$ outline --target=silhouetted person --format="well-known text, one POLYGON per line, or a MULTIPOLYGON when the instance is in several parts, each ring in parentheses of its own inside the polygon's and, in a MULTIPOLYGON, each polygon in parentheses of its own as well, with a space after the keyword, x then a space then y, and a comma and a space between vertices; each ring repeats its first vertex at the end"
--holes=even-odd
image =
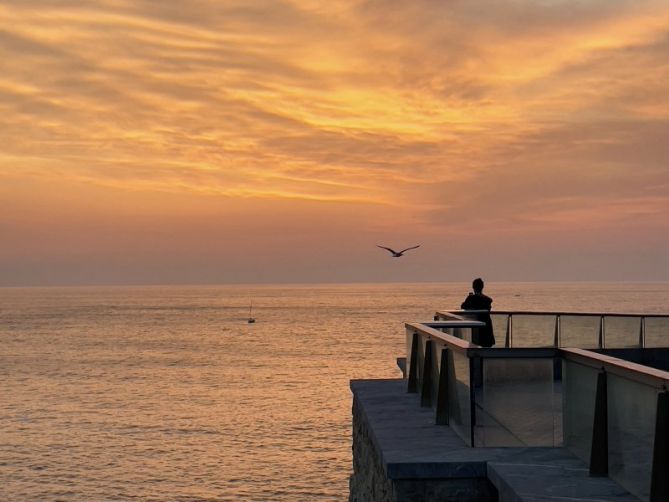
MULTIPOLYGON (((481 278, 477 278, 472 283, 473 293, 470 293, 460 307, 466 310, 485 310, 490 311, 493 299, 483 294, 484 282, 481 278)), ((490 347, 494 345, 495 341, 493 331, 492 321, 489 313, 475 315, 478 321, 485 322, 486 326, 473 330, 472 339, 473 343, 485 347, 490 347)))

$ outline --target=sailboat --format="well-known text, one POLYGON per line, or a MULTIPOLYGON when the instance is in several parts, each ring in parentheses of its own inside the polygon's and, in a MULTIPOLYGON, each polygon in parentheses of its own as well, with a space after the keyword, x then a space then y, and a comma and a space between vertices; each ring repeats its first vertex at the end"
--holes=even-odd
POLYGON ((252 324, 250 323, 255 323, 255 319, 252 315, 252 304, 251 302, 249 309, 249 316, 247 320, 247 323, 252 324))

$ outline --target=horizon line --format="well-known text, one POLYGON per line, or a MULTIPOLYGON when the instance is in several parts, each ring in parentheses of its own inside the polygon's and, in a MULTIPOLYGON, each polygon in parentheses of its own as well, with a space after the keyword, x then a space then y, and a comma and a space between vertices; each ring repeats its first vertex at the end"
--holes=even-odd
MULTIPOLYGON (((449 281, 437 280, 433 281, 425 280, 423 281, 341 281, 277 282, 241 282, 219 283, 148 283, 144 284, 130 283, 116 284, 112 283, 84 284, 39 284, 17 285, 0 285, 0 289, 34 289, 99 288, 124 288, 197 287, 237 287, 246 286, 250 287, 287 286, 316 286, 329 285, 333 286, 360 285, 391 285, 396 284, 400 285, 419 284, 470 284, 471 280, 455 280, 449 281)), ((497 280, 486 279, 486 285, 495 284, 668 284, 669 280, 645 280, 641 279, 631 280, 609 279, 603 280, 497 280)))

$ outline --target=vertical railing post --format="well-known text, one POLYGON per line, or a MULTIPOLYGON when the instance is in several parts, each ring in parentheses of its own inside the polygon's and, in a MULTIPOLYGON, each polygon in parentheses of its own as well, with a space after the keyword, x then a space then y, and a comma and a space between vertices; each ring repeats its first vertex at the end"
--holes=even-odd
POLYGON ((669 394, 665 388, 657 397, 657 404, 656 419, 651 480, 650 495, 649 502, 666 502, 669 498, 669 394))
POLYGON ((429 339, 426 342, 423 363, 423 370, 421 384, 421 407, 430 407, 432 404, 432 373, 433 359, 432 354, 433 350, 433 341, 429 339))
POLYGON ((469 357, 469 373, 470 405, 470 436, 471 446, 475 448, 476 409, 475 394, 476 371, 478 366, 477 361, 481 358, 475 357, 469 357))
POLYGON ((505 344, 506 349, 511 347, 512 339, 512 314, 509 314, 507 317, 505 344))
POLYGON ((593 426, 589 472, 592 477, 604 477, 608 476, 608 419, 607 396, 607 376, 606 371, 602 368, 598 375, 593 426))
POLYGON ((556 314, 555 322, 554 339, 554 347, 558 348, 560 345, 560 315, 556 314))
POLYGON ((412 393, 417 393, 418 365, 418 349, 419 337, 417 332, 414 332, 412 338, 411 350, 410 357, 410 361, 407 392, 412 393))
POLYGON ((645 349, 645 318, 643 315, 640 319, 639 340, 639 347, 643 349, 644 347, 645 349))
POLYGON ((444 346, 441 351, 440 366, 439 378, 437 394, 436 413, 436 425, 449 425, 449 392, 448 388, 449 384, 449 350, 444 346))
POLYGON ((602 315, 600 318, 599 332, 598 341, 598 345, 599 349, 601 349, 605 348, 605 316, 602 315))

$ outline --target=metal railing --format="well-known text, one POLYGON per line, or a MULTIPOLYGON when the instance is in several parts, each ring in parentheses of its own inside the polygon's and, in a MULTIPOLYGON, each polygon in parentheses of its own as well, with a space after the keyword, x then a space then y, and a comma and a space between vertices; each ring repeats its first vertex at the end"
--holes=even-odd
POLYGON ((495 311, 471 310, 436 311, 435 320, 477 319, 479 315, 490 314, 497 339, 497 346, 509 348, 519 346, 523 347, 538 346, 593 348, 640 348, 669 346, 669 314, 661 313, 614 313, 592 312, 540 311, 495 311), (503 333, 503 344, 500 339, 500 333, 503 333))
MULTIPOLYGON (((609 476, 642 500, 669 500, 669 413, 668 372, 578 348, 534 347, 483 348, 471 343, 471 331, 484 325, 479 321, 463 319, 459 312, 440 313, 441 321, 406 324, 407 342, 407 390, 420 394, 420 406, 434 408, 436 424, 450 426, 469 446, 565 446, 587 463, 593 476, 609 476)), ((657 318, 661 315, 595 314, 599 316, 657 318)), ((543 315, 547 313, 500 312, 510 317, 518 315, 543 315)), ((554 316, 594 315, 552 312, 554 316)))
POLYGON ((436 424, 449 425, 473 447, 471 415, 471 396, 466 388, 470 379, 470 363, 468 359, 468 350, 478 347, 463 339, 462 333, 485 325, 480 322, 472 321, 455 320, 422 324, 407 324, 407 378, 408 392, 420 392, 421 406, 428 407, 434 406, 436 411, 436 424), (459 330, 461 337, 454 336, 447 331, 459 330))
POLYGON ((667 476, 669 469, 669 394, 666 389, 669 382, 669 372, 581 349, 562 348, 560 352, 563 363, 562 378, 564 445, 588 463, 591 476, 609 476, 641 500, 660 501, 669 501, 669 484, 667 476))

